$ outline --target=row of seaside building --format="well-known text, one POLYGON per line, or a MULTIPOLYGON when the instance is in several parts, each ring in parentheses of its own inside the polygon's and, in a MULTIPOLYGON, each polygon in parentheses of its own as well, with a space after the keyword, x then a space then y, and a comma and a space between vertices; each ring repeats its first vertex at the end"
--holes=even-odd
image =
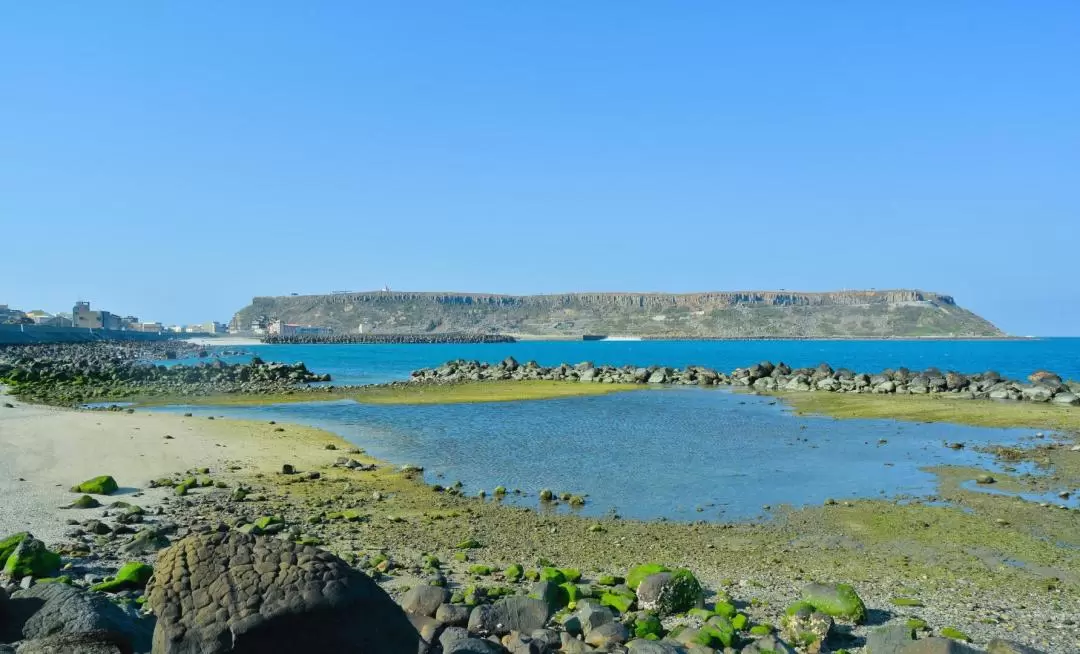
POLYGON ((11 308, 7 305, 0 305, 0 322, 28 324, 56 327, 71 327, 110 330, 120 330, 158 333, 163 332, 224 334, 228 331, 227 325, 216 321, 187 325, 173 325, 167 326, 160 322, 141 321, 137 316, 121 316, 105 310, 93 310, 89 302, 80 301, 75 303, 71 313, 62 313, 52 314, 42 310, 34 310, 26 312, 11 308))

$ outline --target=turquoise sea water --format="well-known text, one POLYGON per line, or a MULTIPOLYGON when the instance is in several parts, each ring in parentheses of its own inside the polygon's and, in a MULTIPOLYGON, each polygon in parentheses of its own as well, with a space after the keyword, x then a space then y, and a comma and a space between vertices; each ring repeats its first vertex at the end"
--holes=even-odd
MULTIPOLYGON (((338 433, 375 456, 394 463, 423 465, 427 481, 449 485, 462 480, 469 495, 501 485, 525 492, 506 501, 537 507, 540 488, 589 495, 584 512, 597 516, 614 510, 624 517, 727 520, 752 518, 762 514, 764 506, 821 504, 825 499, 926 496, 935 492, 935 477, 921 468, 945 463, 997 469, 991 457, 974 451, 977 445, 1023 443, 1034 436, 1032 430, 998 430, 942 424, 918 424, 879 420, 840 421, 823 417, 797 417, 771 398, 735 393, 725 389, 673 388, 656 391, 538 401, 424 406, 363 405, 348 401, 238 408, 177 406, 164 410, 314 425, 338 433), (944 441, 967 443, 963 451, 944 447, 944 441)), ((904 366, 917 370, 930 366, 967 372, 994 369, 1009 377, 1022 377, 1039 368, 1055 370, 1064 377, 1080 377, 1080 339, 1049 339, 1035 341, 951 342, 835 341, 665 342, 538 342, 492 345, 371 345, 257 346, 248 349, 267 360, 305 361, 313 371, 331 373, 337 383, 373 383, 405 378, 411 370, 457 358, 498 361, 508 356, 548 365, 586 360, 614 364, 708 365, 724 370, 766 359, 804 366, 826 362, 862 371, 904 366)))
POLYGON ((765 360, 783 361, 794 367, 813 366, 826 361, 835 368, 845 367, 862 372, 876 372, 886 368, 907 367, 914 370, 933 367, 967 373, 983 372, 992 369, 1011 378, 1022 378, 1039 369, 1051 369, 1065 378, 1080 379, 1080 337, 1007 341, 620 341, 526 342, 501 344, 391 345, 263 345, 246 348, 270 361, 304 361, 314 371, 332 374, 336 383, 376 383, 405 378, 412 369, 438 365, 450 359, 462 358, 496 362, 510 355, 522 362, 533 359, 546 366, 590 360, 598 364, 627 365, 709 366, 724 371, 765 360))

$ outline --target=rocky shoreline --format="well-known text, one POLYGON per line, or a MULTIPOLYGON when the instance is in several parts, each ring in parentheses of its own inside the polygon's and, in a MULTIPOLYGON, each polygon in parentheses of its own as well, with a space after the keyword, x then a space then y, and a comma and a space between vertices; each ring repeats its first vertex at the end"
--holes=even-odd
POLYGON ((913 371, 906 368, 891 369, 876 373, 862 373, 843 368, 834 369, 825 362, 814 368, 792 368, 782 362, 777 364, 767 361, 726 373, 699 366, 689 366, 683 369, 659 366, 646 367, 598 365, 588 362, 547 367, 532 361, 521 364, 511 357, 496 364, 463 360, 452 360, 439 367, 416 370, 411 373, 409 383, 432 384, 494 381, 552 380, 557 381, 606 384, 725 386, 751 389, 758 392, 821 392, 911 395, 940 395, 960 399, 982 399, 1045 402, 1066 406, 1080 406, 1080 382, 1066 382, 1052 372, 1036 371, 1025 382, 1006 379, 994 371, 975 374, 965 374, 933 368, 922 371, 913 371))
POLYGON ((155 396, 198 396, 241 393, 256 394, 275 393, 303 387, 312 383, 330 381, 330 376, 311 373, 304 364, 268 363, 256 357, 246 364, 228 364, 215 357, 238 353, 234 351, 212 351, 189 343, 173 342, 134 343, 100 342, 96 343, 61 345, 27 345, 0 347, 0 382, 10 386, 13 394, 35 402, 65 406, 76 406, 91 402, 155 396), (156 362, 185 358, 206 359, 194 365, 160 365, 156 362))
MULTIPOLYGON (((875 584, 806 580, 789 583, 794 592, 775 598, 760 584, 733 581, 711 586, 662 550, 623 569, 612 563, 590 570, 544 556, 510 563, 492 533, 385 547, 374 535, 382 531, 407 535, 425 519, 402 503, 425 489, 415 469, 395 470, 327 440, 324 466, 307 470, 285 463, 276 475, 253 475, 222 468, 194 469, 139 483, 145 493, 165 491, 166 501, 149 511, 138 506, 139 495, 113 501, 118 482, 108 475, 73 483, 66 541, 50 548, 29 534, 4 535, 0 547, 0 652, 65 654, 227 652, 355 651, 445 654, 528 654, 605 652, 640 654, 780 654, 863 651, 875 654, 978 653, 1032 653, 1040 650, 998 638, 985 639, 986 650, 970 646, 976 625, 932 625, 917 615, 929 610, 915 590, 901 591, 886 605, 867 599, 862 591, 875 584)), ((535 515, 445 490, 436 493, 424 516, 445 515, 458 523, 472 520, 476 510, 535 515)), ((622 528, 618 520, 584 521, 550 522, 569 532, 563 538, 605 539, 622 528)))
MULTIPOLYGON (((319 465, 302 466, 285 457, 273 473, 221 460, 153 479, 113 479, 108 468, 90 480, 72 479, 65 538, 47 544, 26 533, 0 534, 0 654, 348 651, 466 654, 620 653, 659 654, 870 652, 880 654, 1068 652, 1080 636, 1073 614, 1079 609, 1073 577, 1047 579, 1038 595, 1027 588, 971 582, 979 567, 955 569, 958 560, 919 562, 919 551, 860 543, 854 517, 829 519, 860 508, 849 501, 794 513, 776 525, 668 524, 563 516, 500 505, 505 489, 466 494, 460 484, 426 486, 417 467, 395 469, 323 431, 306 440, 298 437, 310 429, 270 424, 251 443, 274 437, 295 439, 294 448, 315 448, 319 465), (130 490, 121 498, 110 497, 121 484, 130 490), (854 541, 852 553, 831 557, 854 541)), ((455 360, 394 385, 550 379, 574 382, 738 386, 760 391, 878 392, 879 385, 892 381, 892 393, 918 394, 924 378, 927 393, 975 398, 1010 389, 1022 400, 1027 387, 1048 389, 1049 401, 1074 389, 1045 372, 1023 384, 990 375, 893 371, 882 380, 824 367, 799 370, 765 363, 725 374, 702 368, 620 368, 587 364, 546 368, 508 359, 496 365, 455 360)), ((26 399, 56 403, 129 391, 218 392, 219 387, 301 392, 316 376, 300 364, 158 366, 148 361, 200 355, 199 349, 103 349, 99 346, 0 350, 0 373, 26 399)), ((1023 519, 1011 499, 985 496, 988 537, 1018 538, 1009 524, 1023 519)), ((902 530, 934 530, 943 519, 937 510, 900 514, 902 530)), ((1036 516, 1039 534, 1052 534, 1065 519, 1055 513, 1036 516)), ((871 502, 873 519, 914 508, 871 502)), ((988 578, 999 583, 1014 573, 997 570, 988 578)), ((95 414, 102 419, 135 420, 136 416, 95 414)), ((181 417, 190 430, 207 421, 181 417)), ((176 441, 169 433, 156 437, 163 446, 176 441)), ((963 491, 955 491, 946 502, 961 502, 963 491)))

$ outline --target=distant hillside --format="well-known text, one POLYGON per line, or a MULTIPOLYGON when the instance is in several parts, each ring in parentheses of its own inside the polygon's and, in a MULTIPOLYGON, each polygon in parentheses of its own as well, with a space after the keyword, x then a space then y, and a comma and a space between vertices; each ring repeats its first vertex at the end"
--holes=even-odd
POLYGON ((494 333, 536 336, 578 336, 586 334, 665 337, 990 337, 1005 335, 990 322, 956 305, 950 296, 916 290, 819 292, 815 293, 749 291, 681 294, 595 293, 519 296, 467 293, 393 292, 384 291, 303 296, 257 297, 233 318, 234 326, 246 331, 254 321, 284 320, 289 323, 332 327, 337 333, 356 333, 362 323, 365 333, 494 333))

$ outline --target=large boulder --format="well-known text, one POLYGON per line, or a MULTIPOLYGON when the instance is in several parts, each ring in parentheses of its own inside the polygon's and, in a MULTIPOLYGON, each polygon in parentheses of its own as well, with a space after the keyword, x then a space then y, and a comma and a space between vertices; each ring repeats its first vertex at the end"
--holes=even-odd
POLYGON ((835 618, 840 618, 858 624, 866 620, 867 612, 864 604, 852 586, 845 584, 835 584, 811 583, 804 587, 802 599, 815 610, 835 618))
POLYGON ((449 591, 442 587, 426 585, 419 585, 409 590, 402 598, 400 603, 402 608, 408 613, 422 616, 433 617, 441 605, 449 601, 450 597, 449 591))
POLYGON ((513 631, 529 633, 546 625, 552 614, 549 604, 542 600, 521 596, 514 596, 501 599, 493 604, 477 606, 470 615, 468 631, 484 635, 502 635, 513 631))
POLYGON ((3 549, 0 556, 3 560, 1 568, 4 573, 15 580, 26 576, 39 577, 50 577, 60 569, 61 557, 57 554, 48 550, 45 544, 28 533, 24 532, 4 540, 0 545, 3 549))
POLYGON ((662 572, 651 575, 642 580, 637 589, 638 607, 644 610, 652 611, 662 616, 685 612, 693 608, 703 606, 703 592, 699 583, 690 571, 682 568, 673 572, 662 572))
POLYGON ((870 632, 867 638, 865 647, 867 654, 898 654, 914 640, 914 633, 911 627, 904 624, 893 624, 880 627, 870 632))
POLYGON ((225 652, 249 654, 272 651, 361 651, 373 654, 416 654, 421 639, 404 613, 375 582, 330 553, 309 546, 232 531, 216 532, 187 537, 162 552, 147 588, 148 604, 159 618, 153 638, 154 654, 214 654, 225 652))
POLYGON ((120 643, 123 651, 149 651, 152 627, 151 622, 134 618, 100 594, 88 592, 76 587, 57 583, 35 585, 14 593, 7 604, 4 625, 4 640, 35 640, 61 635, 95 634, 111 643, 120 643))
POLYGON ((129 643, 107 632, 91 632, 93 633, 59 634, 40 639, 21 642, 15 654, 130 654, 132 650, 129 643))

